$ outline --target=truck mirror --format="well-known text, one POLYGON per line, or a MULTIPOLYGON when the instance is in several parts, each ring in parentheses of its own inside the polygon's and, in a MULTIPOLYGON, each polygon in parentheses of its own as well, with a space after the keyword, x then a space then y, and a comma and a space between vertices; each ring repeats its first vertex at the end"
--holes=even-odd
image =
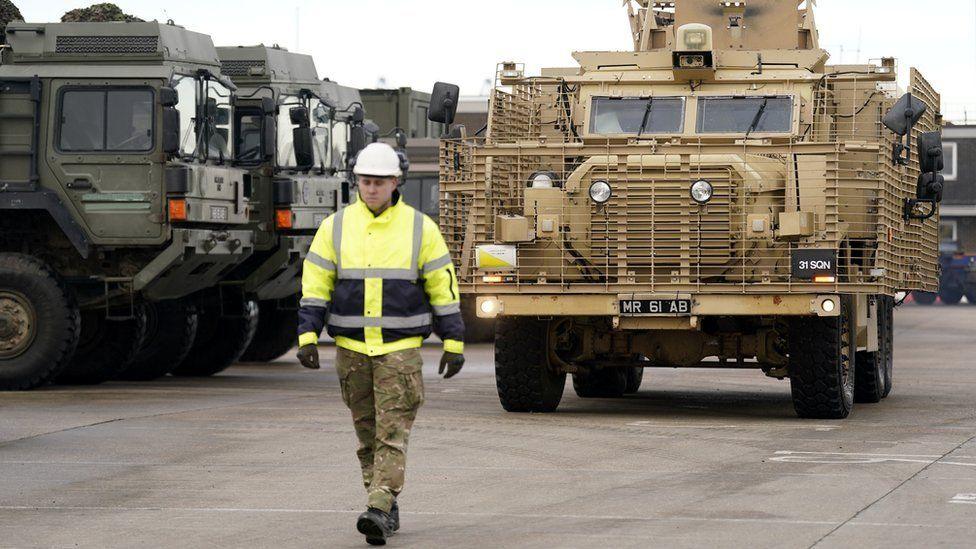
POLYGON ((457 112, 460 92, 459 86, 441 82, 436 82, 432 92, 428 114, 428 120, 448 125, 453 123, 457 112))
POLYGON ((367 142, 366 129, 362 126, 352 126, 349 131, 349 138, 347 155, 349 167, 352 167, 355 159, 362 150, 366 147, 367 142))
POLYGON ((174 88, 168 87, 161 87, 159 90, 160 105, 164 107, 174 107, 178 104, 179 100, 178 92, 174 88))
POLYGON ((357 105, 354 109, 352 114, 350 120, 353 124, 362 124, 365 120, 365 111, 361 106, 357 105))
POLYGON ((310 128, 309 115, 307 108, 299 106, 300 107, 292 107, 289 111, 289 115, 292 125, 302 128, 310 128))
POLYGON ((293 137, 294 151, 296 162, 296 167, 301 171, 306 171, 312 168, 315 164, 313 148, 313 140, 311 128, 307 127, 297 127, 293 129, 293 137))
POLYGON ((230 109, 226 107, 218 107, 216 111, 216 125, 221 126, 227 126, 230 122, 230 109))
POLYGON ((885 116, 883 120, 883 124, 896 135, 903 136, 909 133, 918 122, 927 109, 927 105, 921 100, 915 97, 911 94, 905 94, 885 116))
POLYGON ((373 143, 377 142, 379 138, 380 128, 374 121, 368 121, 364 123, 363 127, 366 133, 367 139, 369 142, 373 143))
POLYGON ((401 149, 405 149, 407 145, 408 138, 406 132, 399 128, 395 129, 395 137, 397 148, 401 149))
POLYGON ((180 147, 180 115, 178 110, 173 106, 168 106, 163 108, 162 119, 162 148, 164 153, 168 155, 178 154, 180 147))
POLYGON ((274 157, 276 150, 277 124, 277 120, 274 114, 265 114, 261 136, 261 150, 265 159, 269 159, 274 157))
POLYGON ((921 200, 934 201, 939 204, 942 200, 945 183, 945 179, 941 174, 929 172, 921 174, 918 181, 916 192, 917 198, 921 200))
POLYGON ((921 171, 924 173, 935 173, 944 170, 944 162, 942 142, 942 137, 940 132, 930 132, 919 135, 918 140, 918 152, 921 171))
POLYGON ((274 99, 267 97, 263 97, 261 100, 261 107, 263 115, 272 115, 276 114, 276 105, 274 99))

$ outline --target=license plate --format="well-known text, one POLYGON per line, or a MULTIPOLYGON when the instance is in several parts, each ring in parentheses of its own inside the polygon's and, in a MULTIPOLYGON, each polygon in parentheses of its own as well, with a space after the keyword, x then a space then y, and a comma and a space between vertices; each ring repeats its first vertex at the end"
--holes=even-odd
POLYGON ((636 299, 632 300, 619 300, 620 314, 626 316, 654 315, 675 316, 691 316, 691 300, 685 299, 636 299))

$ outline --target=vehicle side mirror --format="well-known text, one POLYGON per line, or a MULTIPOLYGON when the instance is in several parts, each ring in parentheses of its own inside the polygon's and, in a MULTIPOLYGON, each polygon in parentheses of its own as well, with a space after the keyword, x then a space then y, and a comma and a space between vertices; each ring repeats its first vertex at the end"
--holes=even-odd
POLYGON ((307 108, 303 107, 292 107, 289 111, 290 120, 293 125, 299 128, 310 128, 309 114, 307 108))
POLYGON ((275 115, 277 110, 276 105, 274 99, 267 97, 263 97, 261 100, 261 107, 263 115, 275 115))
POLYGON ((297 127, 293 129, 293 137, 294 151, 296 162, 296 167, 301 171, 306 171, 311 169, 315 165, 313 145, 313 138, 311 128, 307 127, 297 127))
POLYGON ((926 173, 933 173, 942 171, 944 168, 944 162, 942 140, 941 132, 930 132, 919 135, 918 140, 918 152, 921 172, 926 173))
POLYGON ((367 139, 368 142, 373 143, 377 142, 379 138, 380 131, 380 127, 376 123, 372 121, 368 121, 364 123, 363 127, 366 133, 367 139))
POLYGON ((218 107, 216 111, 216 118, 215 123, 219 126, 227 126, 230 122, 230 109, 225 107, 218 107))
POLYGON ((397 148, 401 149, 405 149, 407 145, 408 140, 406 132, 401 129, 397 128, 395 131, 395 139, 397 148))
POLYGON ((945 184, 945 179, 943 175, 936 173, 924 173, 920 175, 917 185, 916 193, 918 200, 933 201, 940 204, 942 200, 945 184))
POLYGON ((178 92, 174 88, 168 87, 161 87, 159 90, 159 98, 161 106, 166 107, 174 107, 178 104, 179 100, 178 92))
POLYGON ((432 92, 428 114, 428 120, 448 125, 453 123, 457 112, 460 93, 460 88, 456 85, 441 82, 437 82, 432 92))
POLYGON ((362 107, 357 105, 354 109, 349 121, 353 124, 360 124, 364 123, 365 119, 365 112, 362 107))
POLYGON ((261 136, 261 149, 265 160, 273 158, 276 152, 277 123, 277 119, 274 114, 265 114, 263 121, 261 136))
POLYGON ((918 122, 927 109, 927 105, 922 100, 915 97, 911 94, 905 94, 885 116, 883 120, 883 124, 894 133, 899 136, 906 136, 918 122))
POLYGON ((164 153, 168 155, 174 155, 180 152, 180 115, 178 110, 173 106, 163 106, 161 126, 162 124, 162 148, 164 153))
POLYGON ((324 124, 328 123, 331 117, 331 113, 330 112, 331 108, 326 106, 327 105, 321 103, 313 109, 312 115, 312 119, 318 124, 324 124))
POLYGON ((364 127, 360 125, 350 127, 349 132, 349 139, 347 153, 347 159, 349 167, 351 168, 359 154, 367 145, 367 140, 366 131, 364 127))

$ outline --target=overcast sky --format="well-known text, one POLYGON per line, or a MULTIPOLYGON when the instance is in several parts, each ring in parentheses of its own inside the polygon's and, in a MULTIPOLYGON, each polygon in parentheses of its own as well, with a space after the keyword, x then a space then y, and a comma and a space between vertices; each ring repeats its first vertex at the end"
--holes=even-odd
MULTIPOLYGON (((219 0, 115 0, 125 12, 147 19, 172 20, 185 27, 212 35, 217 45, 275 44, 314 55, 320 75, 358 88, 375 87, 383 81, 387 87, 407 86, 427 90, 436 79, 461 84, 463 95, 478 95, 494 73, 497 61, 508 60, 524 61, 531 74, 544 66, 573 66, 572 50, 631 50, 626 13, 619 0, 219 0)), ((821 45, 832 53, 832 61, 849 63, 889 56, 898 57, 904 76, 907 66, 918 66, 943 94, 943 111, 949 119, 976 121, 976 0, 819 0, 817 17, 821 32, 821 45)), ((67 9, 89 5, 96 1, 14 0, 28 21, 56 21, 67 9)))

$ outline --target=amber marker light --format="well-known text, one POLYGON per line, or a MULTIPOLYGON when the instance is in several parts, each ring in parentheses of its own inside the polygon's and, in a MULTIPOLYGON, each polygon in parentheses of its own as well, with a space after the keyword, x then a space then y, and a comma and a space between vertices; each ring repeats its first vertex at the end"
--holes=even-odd
POLYGON ((484 276, 483 278, 483 282, 486 283, 502 283, 503 281, 503 276, 490 275, 488 276, 484 276))
POLYGON ((276 227, 279 229, 291 229, 293 226, 293 219, 291 210, 285 209, 276 210, 276 227))
POLYGON ((821 275, 819 276, 815 276, 813 280, 814 283, 823 284, 836 283, 836 277, 827 275, 821 275))
POLYGON ((170 221, 187 221, 187 205, 185 199, 170 199, 168 203, 168 212, 170 221))

